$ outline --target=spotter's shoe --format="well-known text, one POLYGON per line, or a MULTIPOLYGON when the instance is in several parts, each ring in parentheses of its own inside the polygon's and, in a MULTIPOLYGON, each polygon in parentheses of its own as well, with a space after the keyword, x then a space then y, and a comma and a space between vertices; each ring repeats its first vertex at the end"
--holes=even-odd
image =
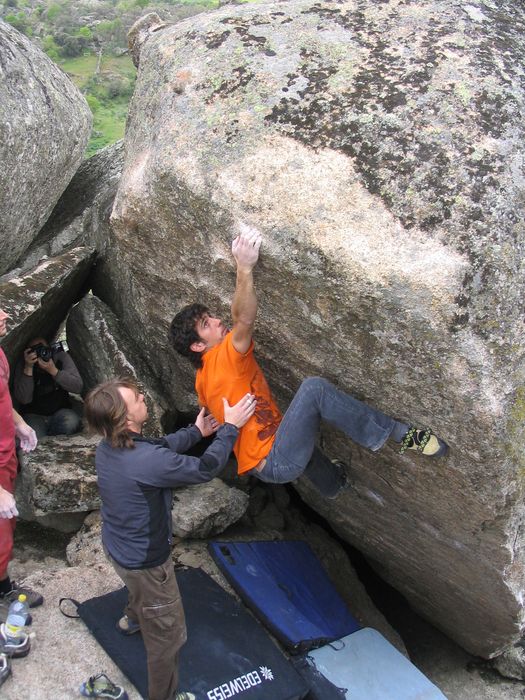
POLYGON ((117 621, 116 626, 117 630, 122 634, 128 636, 132 635, 140 631, 140 624, 131 619, 126 615, 124 615, 117 621))
POLYGON ((11 674, 11 665, 10 658, 4 653, 0 653, 0 687, 11 674))
POLYGON ((114 684, 104 673, 100 673, 91 677, 80 686, 80 694, 86 697, 99 698, 110 698, 114 700, 128 700, 128 694, 123 688, 114 684))

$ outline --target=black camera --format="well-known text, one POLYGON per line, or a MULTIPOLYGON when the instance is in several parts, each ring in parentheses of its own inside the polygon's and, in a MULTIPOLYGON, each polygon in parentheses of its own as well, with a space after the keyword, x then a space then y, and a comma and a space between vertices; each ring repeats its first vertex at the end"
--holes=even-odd
POLYGON ((36 353, 37 357, 42 359, 45 362, 49 361, 56 352, 68 350, 67 344, 63 341, 59 341, 47 346, 42 344, 38 344, 30 347, 30 349, 36 353))

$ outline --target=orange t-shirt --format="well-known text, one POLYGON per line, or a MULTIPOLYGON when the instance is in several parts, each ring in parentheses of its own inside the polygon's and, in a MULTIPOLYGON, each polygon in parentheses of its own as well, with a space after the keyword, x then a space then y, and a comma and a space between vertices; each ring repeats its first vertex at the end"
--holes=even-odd
POLYGON ((234 346, 230 331, 221 342, 203 355, 203 366, 197 370, 195 386, 200 406, 206 406, 219 422, 224 422, 222 397, 226 398, 231 406, 237 403, 248 391, 256 397, 257 403, 255 413, 240 430, 238 438, 234 446, 234 451, 238 465, 238 473, 246 472, 256 466, 262 459, 266 458, 271 449, 278 426, 281 420, 281 414, 272 397, 269 387, 261 369, 255 360, 253 340, 246 354, 239 353, 234 346))

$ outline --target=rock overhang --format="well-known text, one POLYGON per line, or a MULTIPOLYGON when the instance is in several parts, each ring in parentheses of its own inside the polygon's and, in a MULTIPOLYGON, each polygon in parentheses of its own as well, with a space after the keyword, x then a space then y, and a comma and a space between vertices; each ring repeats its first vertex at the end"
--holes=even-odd
MULTIPOLYGON (((351 447, 362 483, 334 508, 304 489, 306 500, 329 519, 342 535, 385 566, 393 582, 447 631, 476 653, 492 655, 520 633, 523 615, 520 600, 523 579, 516 562, 522 561, 520 496, 523 487, 518 454, 524 439, 518 424, 523 368, 523 227, 514 210, 520 201, 522 125, 512 106, 524 103, 519 68, 507 70, 508 58, 487 55, 487 46, 501 34, 513 52, 524 42, 516 30, 523 18, 517 9, 514 24, 492 7, 483 21, 455 3, 428 6, 416 3, 300 2, 225 9, 155 32, 141 47, 139 79, 129 115, 124 172, 113 212, 114 239, 122 265, 132 272, 130 305, 123 312, 129 323, 142 322, 169 392, 176 396, 182 364, 163 357, 160 338, 177 308, 198 298, 225 315, 235 281, 228 248, 236 221, 244 218, 263 229, 265 241, 256 277, 259 300, 257 339, 259 358, 284 406, 303 376, 319 373, 396 417, 432 425, 452 444, 451 454, 443 464, 404 463, 392 450, 373 456, 351 447), (460 602, 470 573, 479 587, 479 599, 460 602), (478 607, 494 629, 481 641, 483 622, 472 621, 478 607), (513 95, 499 122, 495 108, 506 93, 513 95), (445 566, 437 578, 433 572, 434 553, 445 566)), ((349 442, 328 432, 331 452, 349 458, 349 442)))

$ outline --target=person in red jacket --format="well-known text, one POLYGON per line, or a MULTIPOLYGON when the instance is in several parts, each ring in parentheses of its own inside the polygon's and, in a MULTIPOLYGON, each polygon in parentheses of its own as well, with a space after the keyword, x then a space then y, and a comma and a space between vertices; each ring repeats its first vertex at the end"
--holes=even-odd
MULTIPOLYGON (((9 366, 4 351, 0 347, 0 599, 9 602, 17 598, 20 593, 25 593, 30 607, 35 607, 43 602, 42 596, 31 589, 19 586, 16 582, 11 580, 8 574, 8 565, 12 557, 14 530, 18 513, 14 496, 18 462, 16 452, 16 439, 20 440, 20 448, 26 452, 34 450, 37 444, 37 438, 34 431, 13 408, 9 388, 9 366)), ((9 315, 0 308, 0 339, 7 334, 7 322, 9 315)))

